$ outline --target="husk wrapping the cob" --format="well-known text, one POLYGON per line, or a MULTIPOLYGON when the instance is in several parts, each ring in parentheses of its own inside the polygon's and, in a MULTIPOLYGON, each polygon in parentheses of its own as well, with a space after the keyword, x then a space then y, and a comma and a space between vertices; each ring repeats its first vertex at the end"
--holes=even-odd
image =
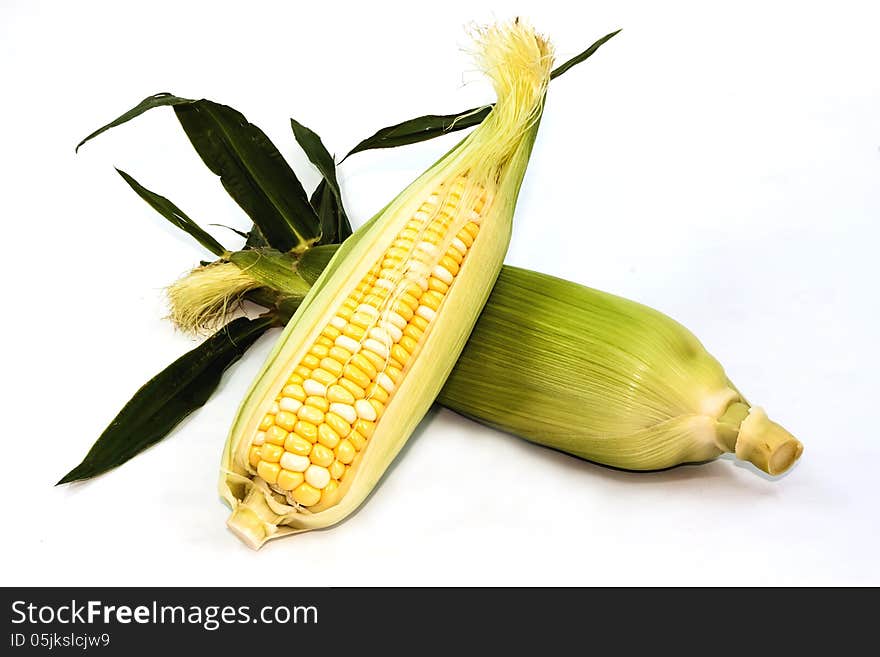
POLYGON ((241 406, 223 454, 220 493, 233 510, 228 525, 251 547, 260 547, 266 540, 334 524, 352 512, 369 494, 436 397, 466 341, 498 273, 509 242, 514 208, 538 126, 552 64, 552 49, 528 26, 518 21, 480 31, 478 41, 480 65, 493 81, 498 99, 485 121, 341 246, 296 311, 241 406), (416 329, 405 349, 402 330, 416 329), (346 301, 357 298, 345 315, 340 315, 346 301), (367 354, 379 360, 356 360, 367 354), (283 407, 297 411, 299 421, 283 407))

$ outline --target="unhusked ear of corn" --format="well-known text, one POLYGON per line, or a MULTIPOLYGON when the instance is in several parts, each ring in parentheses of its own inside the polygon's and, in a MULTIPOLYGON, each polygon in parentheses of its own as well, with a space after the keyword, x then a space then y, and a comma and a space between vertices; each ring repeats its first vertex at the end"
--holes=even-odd
POLYGON ((352 512, 368 495, 436 397, 464 345, 498 273, 509 241, 514 207, 538 125, 553 61, 549 43, 520 21, 483 30, 477 36, 481 68, 493 79, 498 101, 484 122, 341 246, 287 326, 239 410, 224 451, 220 489, 233 511, 228 524, 249 546, 258 547, 271 538, 334 524, 352 512))
POLYGON ((638 303, 543 274, 505 266, 465 348, 437 401, 478 421, 536 442, 600 463, 631 470, 655 470, 690 462, 706 461, 729 451, 774 476, 785 471, 802 455, 802 444, 758 407, 751 407, 715 360, 691 332, 667 316, 638 303))

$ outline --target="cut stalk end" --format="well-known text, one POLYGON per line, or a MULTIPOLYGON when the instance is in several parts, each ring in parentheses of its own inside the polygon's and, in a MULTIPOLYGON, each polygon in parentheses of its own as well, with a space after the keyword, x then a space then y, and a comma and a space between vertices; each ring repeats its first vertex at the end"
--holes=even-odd
POLYGON ((779 475, 785 472, 796 462, 803 452, 803 444, 782 427, 768 418, 767 414, 760 407, 753 407, 748 415, 742 422, 736 444, 735 453, 737 458, 751 462, 761 470, 773 476, 779 475))
POLYGON ((269 508, 264 494, 260 489, 253 487, 245 498, 233 511, 227 521, 227 527, 231 530, 249 547, 256 550, 263 546, 270 536, 269 532, 277 522, 278 516, 269 508))

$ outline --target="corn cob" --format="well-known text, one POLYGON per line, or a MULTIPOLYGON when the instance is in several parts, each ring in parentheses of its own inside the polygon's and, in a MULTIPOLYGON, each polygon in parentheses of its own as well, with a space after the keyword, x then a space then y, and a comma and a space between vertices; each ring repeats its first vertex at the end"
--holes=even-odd
POLYGON ((520 21, 480 33, 481 66, 493 80, 498 100, 485 122, 357 232, 338 251, 295 313, 238 412, 224 452, 220 489, 233 510, 228 525, 249 545, 257 548, 270 538, 334 524, 354 510, 367 496, 435 398, 459 354, 496 278, 509 241, 513 209, 538 126, 552 63, 551 46, 520 21))

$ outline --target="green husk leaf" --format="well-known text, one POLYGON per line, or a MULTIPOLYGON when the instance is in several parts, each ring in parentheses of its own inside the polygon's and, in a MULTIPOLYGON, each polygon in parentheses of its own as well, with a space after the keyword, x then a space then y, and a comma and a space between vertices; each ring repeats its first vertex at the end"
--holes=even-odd
POLYGON ((230 107, 206 100, 175 106, 177 117, 199 155, 211 171, 220 177, 224 188, 251 218, 271 246, 281 251, 302 250, 317 240, 320 235, 319 220, 298 178, 275 146, 259 128, 248 122, 244 115, 230 107))
POLYGON ((217 240, 205 231, 173 203, 168 199, 144 187, 123 170, 116 168, 117 172, 136 193, 154 209, 171 223, 191 236, 209 251, 218 257, 222 257, 226 250, 217 240))
POLYGON ((294 256, 265 248, 263 249, 249 249, 235 252, 229 255, 228 260, 236 265, 242 270, 261 284, 275 290, 282 290, 288 295, 303 298, 310 288, 310 284, 297 273, 297 260, 294 256))
POLYGON ((123 124, 151 109, 158 107, 171 106, 194 102, 191 100, 175 96, 167 92, 162 92, 146 98, 133 108, 124 113, 117 118, 94 131, 77 144, 74 152, 78 152, 79 148, 87 142, 104 132, 112 128, 123 124))
POLYGON ((232 321, 200 345, 182 356, 145 384, 123 408, 101 435, 81 463, 63 477, 57 484, 62 484, 90 478, 108 471, 124 463, 142 451, 163 439, 179 422, 204 404, 217 387, 224 371, 240 357, 275 321, 272 317, 263 317, 253 320, 243 317, 232 321))
POLYGON ((557 67, 550 73, 551 80, 560 76, 566 72, 571 68, 591 57, 599 48, 616 35, 621 32, 621 28, 602 37, 589 46, 586 50, 557 67))
MULTIPOLYGON (((346 156, 372 149, 388 148, 417 143, 457 131, 476 126, 484 120, 491 110, 492 105, 482 107, 472 108, 456 114, 440 115, 427 115, 408 120, 379 130, 371 136, 357 144, 346 156)), ((600 38, 585 50, 556 68, 551 72, 550 79, 555 79, 590 57, 603 45, 622 30, 619 29, 600 38)))

